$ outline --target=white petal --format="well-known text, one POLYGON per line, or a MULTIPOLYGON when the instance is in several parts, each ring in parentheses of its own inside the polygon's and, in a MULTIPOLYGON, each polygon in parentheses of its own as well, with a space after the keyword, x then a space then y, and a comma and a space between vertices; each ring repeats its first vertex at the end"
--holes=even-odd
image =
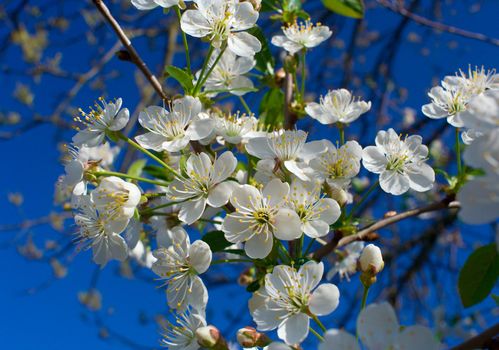
POLYGON ((423 163, 418 165, 415 164, 407 167, 407 173, 409 180, 409 184, 412 189, 419 192, 424 192, 429 190, 432 188, 435 181, 435 173, 433 169, 428 165, 423 163), (416 171, 411 171, 412 167, 416 168, 416 171))
POLYGON ((126 107, 119 112, 117 116, 115 116, 110 126, 109 125, 109 129, 113 131, 117 131, 122 129, 125 127, 129 120, 129 111, 126 107))
POLYGON ((234 15, 234 21, 232 24, 233 28, 238 31, 243 30, 249 29, 254 26, 258 18, 259 14, 254 8, 252 4, 248 2, 243 2, 241 3, 237 3, 235 7, 236 7, 234 15))
POLYGON ((232 195, 230 201, 231 203, 236 209, 253 208, 254 204, 261 202, 262 195, 261 195, 260 191, 253 186, 249 185, 242 185, 236 186, 233 190, 232 195))
POLYGON ((219 157, 215 160, 214 167, 210 175, 211 180, 215 183, 219 183, 227 179, 235 170, 237 166, 237 160, 231 151, 226 151, 219 157))
POLYGON ((319 316, 327 315, 334 311, 337 307, 339 303, 340 294, 339 290, 336 285, 327 283, 319 286, 312 294, 309 303, 309 308, 312 313, 319 316))
POLYGON ((360 347, 355 337, 349 333, 343 330, 331 329, 326 332, 324 336, 324 342, 319 344, 318 350, 329 350, 333 349, 344 350, 360 350, 360 347))
POLYGON ((321 280, 323 276, 324 270, 324 265, 322 262, 318 263, 314 261, 309 261, 301 266, 298 272, 299 275, 301 276, 303 285, 309 290, 314 289, 318 285, 321 280))
POLYGON ((379 304, 371 304, 369 305, 361 311, 357 320, 357 331, 359 336, 362 341, 363 345, 370 349, 389 349, 394 343, 399 332, 399 324, 393 308, 386 302, 379 304))
POLYGON ((228 48, 238 56, 247 57, 251 57, 261 50, 261 43, 257 38, 246 32, 230 33, 228 40, 228 48))
POLYGON ((432 333, 427 327, 417 325, 416 325, 405 328, 398 337, 399 350, 439 350, 441 346, 432 333))
POLYGON ((235 183, 231 181, 227 181, 219 184, 214 187, 214 188, 210 190, 207 200, 207 204, 214 208, 219 208, 223 206, 228 203, 230 197, 235 186, 235 183))
POLYGON ((189 225, 197 221, 202 215, 204 211, 206 204, 206 198, 201 198, 196 200, 191 200, 187 202, 181 204, 181 207, 178 218, 182 221, 189 225))
MULTIPOLYGON (((191 288, 188 292, 187 303, 197 310, 204 310, 208 302, 208 292, 203 282, 199 276, 192 276, 191 288)), ((197 345, 195 349, 198 349, 197 345)))
POLYGON ((186 10, 183 14, 181 18, 181 27, 182 31, 192 36, 201 38, 211 33, 212 29, 210 24, 206 18, 202 15, 200 11, 196 10, 186 10))
POLYGON ((167 140, 164 136, 151 132, 146 132, 145 134, 139 135, 135 137, 136 142, 142 147, 146 149, 151 149, 158 152, 165 150, 163 147, 163 143, 167 140))
POLYGON ((196 240, 191 246, 189 252, 189 259, 193 268, 194 268, 199 275, 207 271, 210 265, 212 258, 212 253, 210 248, 208 244, 201 240, 196 240))
POLYGON ((293 315, 280 325, 278 329, 278 337, 283 340, 288 344, 298 344, 302 342, 307 336, 309 331, 309 327, 310 317, 303 313, 299 313, 294 315, 293 315))
POLYGON ((313 221, 308 221, 303 224, 302 227, 304 233, 308 236, 312 238, 317 238, 322 237, 328 234, 329 230, 329 224, 321 220, 311 220, 313 221))
POLYGON ((278 179, 273 179, 265 186, 262 192, 263 197, 266 198, 270 206, 273 207, 283 202, 286 197, 289 193, 289 189, 290 189, 288 184, 278 179))
POLYGON ((296 239, 300 237, 302 233, 301 226, 301 221, 297 213, 291 209, 285 208, 281 208, 277 213, 274 218, 274 224, 275 228, 273 233, 276 238, 283 240, 291 240, 296 239))
POLYGON ((273 245, 273 239, 272 235, 261 232, 263 233, 256 234, 247 241, 246 241, 244 249, 248 257, 255 259, 262 259, 268 256, 272 249, 273 245))
POLYGON ((260 159, 270 158, 274 158, 276 156, 272 150, 269 145, 267 137, 256 137, 251 139, 250 139, 246 145, 246 151, 251 155, 256 157, 260 159))
POLYGON ((213 119, 206 118, 208 119, 199 119, 192 122, 189 126, 186 131, 186 135, 192 140, 200 140, 209 136, 213 131, 215 125, 213 119))
POLYGON ((131 0, 131 2, 137 9, 142 10, 149 10, 153 9, 158 6, 155 2, 154 0, 131 0))
POLYGON ((378 174, 385 170, 388 162, 385 156, 378 147, 374 146, 369 146, 364 148, 362 152, 362 162, 364 167, 371 172, 378 174))
POLYGON ((409 179, 407 175, 401 174, 396 171, 383 171, 380 175, 380 186, 384 191, 393 195, 400 195, 408 191, 410 187, 409 186, 409 179))

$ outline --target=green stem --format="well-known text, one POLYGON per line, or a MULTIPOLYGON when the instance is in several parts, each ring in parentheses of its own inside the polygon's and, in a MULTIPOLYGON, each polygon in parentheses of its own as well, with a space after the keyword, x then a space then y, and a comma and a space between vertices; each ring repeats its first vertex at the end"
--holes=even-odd
POLYGON ((344 125, 342 123, 338 123, 339 132, 340 136, 340 145, 344 145, 345 143, 345 136, 344 125))
MULTIPOLYGON (((201 88, 205 83, 211 73, 217 65, 223 54, 224 53, 227 46, 228 45, 224 45, 220 51, 218 55, 213 63, 209 68, 205 75, 202 79, 202 81, 199 87, 199 91, 201 88)), ((198 92, 196 89, 196 93, 198 92)))
POLYGON ((301 94, 300 92, 301 99, 303 102, 305 92, 306 74, 306 49, 303 49, 302 53, 301 72, 301 94))
POLYGON ((214 47, 210 45, 207 55, 202 67, 198 80, 194 88, 193 93, 194 96, 197 95, 198 91, 200 87, 200 84, 204 75, 210 59, 214 50, 214 47))
POLYGON ((459 128, 456 128, 455 131, 455 148, 457 165, 458 173, 458 179, 461 180, 463 175, 462 163, 461 156, 461 149, 459 132, 459 128))
MULTIPOLYGON (((191 75, 192 75, 190 58, 188 42, 187 41, 186 33, 183 31, 181 31, 182 35, 182 38, 185 51, 186 60, 187 72, 191 75)), ((174 6, 175 11, 178 17, 179 23, 180 26, 181 16, 181 14, 179 6, 177 5, 178 6, 174 6)))
POLYGON ((224 222, 220 221, 207 219, 199 218, 198 221, 203 222, 219 225, 220 225, 224 222))
POLYGON ((120 133, 117 133, 118 137, 126 142, 130 145, 148 156, 157 162, 173 174, 178 178, 182 178, 180 174, 170 166, 167 164, 162 160, 149 151, 145 149, 137 143, 124 135, 120 133))
POLYGON ((361 310, 363 310, 365 308, 368 294, 369 290, 369 287, 364 286, 363 294, 362 299, 361 310))
POLYGON ((222 259, 220 260, 215 260, 211 262, 211 266, 212 265, 227 263, 239 263, 248 262, 252 263, 253 261, 249 259, 222 259))
POLYGON ((276 244, 278 245, 278 249, 282 252, 289 262, 293 261, 289 253, 285 247, 283 245, 281 241, 276 240, 276 244))
POLYGON ((347 219, 350 220, 351 220, 356 211, 357 211, 369 196, 378 186, 379 184, 379 180, 378 180, 368 189, 362 197, 361 199, 354 207, 350 212, 347 219))
POLYGON ((188 198, 181 201, 175 202, 170 202, 163 204, 159 205, 155 207, 145 209, 140 212, 141 215, 155 215, 154 212, 155 211, 164 208, 169 207, 174 205, 184 203, 194 198, 188 198))
POLYGON ((295 95, 297 99, 300 99, 300 93, 298 89, 298 83, 296 71, 294 71, 292 75, 293 77, 293 83, 294 87, 295 95))
POLYGON ((148 183, 155 184, 161 186, 168 186, 168 184, 167 183, 154 180, 126 174, 118 172, 108 171, 96 171, 90 173, 96 176, 114 176, 126 179, 129 179, 148 183))
POLYGON ((251 109, 249 107, 242 96, 239 96, 240 101, 244 108, 245 108, 246 112, 248 115, 252 115, 251 109))
POLYGON ((322 343, 324 340, 324 338, 316 331, 311 327, 309 327, 310 330, 312 334, 314 334, 322 343))
POLYGON ((326 328, 318 318, 316 315, 312 314, 310 314, 310 315, 315 322, 321 329, 324 332, 328 331, 327 330, 326 328))

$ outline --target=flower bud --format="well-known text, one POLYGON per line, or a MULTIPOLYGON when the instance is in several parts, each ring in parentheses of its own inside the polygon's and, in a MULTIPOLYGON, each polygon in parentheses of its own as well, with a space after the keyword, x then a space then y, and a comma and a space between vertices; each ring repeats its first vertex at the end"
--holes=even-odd
POLYGON ((237 340, 240 345, 244 348, 262 347, 266 346, 272 342, 270 338, 266 335, 258 332, 255 328, 247 326, 248 327, 241 328, 237 333, 237 340))
POLYGON ((331 186, 327 183, 325 184, 326 188, 326 192, 329 196, 329 197, 333 199, 342 207, 348 202, 348 194, 345 190, 340 187, 336 186, 331 186))
POLYGON ((216 350, 224 350, 228 349, 227 343, 220 333, 218 329, 211 325, 206 326, 198 328, 196 331, 196 337, 199 345, 204 348, 216 350))
POLYGON ((374 276, 380 272, 384 268, 384 263, 381 251, 378 247, 372 244, 368 244, 363 250, 359 260, 360 268, 362 272, 370 275, 374 276))

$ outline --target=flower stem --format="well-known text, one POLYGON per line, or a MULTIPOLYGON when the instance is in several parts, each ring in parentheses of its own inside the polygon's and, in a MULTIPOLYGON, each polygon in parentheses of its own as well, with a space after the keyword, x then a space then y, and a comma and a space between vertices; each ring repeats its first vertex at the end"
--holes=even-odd
MULTIPOLYGON (((183 43, 185 51, 186 60, 187 72, 191 75, 192 75, 190 58, 188 42, 187 41, 186 33, 185 32, 181 30, 183 43)), ((179 23, 180 26, 181 16, 181 14, 179 6, 177 5, 178 6, 174 6, 175 11, 178 17, 179 23)))
POLYGON ((457 165, 458 173, 458 179, 461 180, 463 175, 462 170, 461 150, 460 140, 459 133, 459 128, 456 128, 455 131, 455 148, 457 165))
POLYGON ((306 49, 303 49, 302 53, 301 72, 301 91, 300 93, 301 99, 303 102, 305 92, 306 74, 306 49))
POLYGON ((193 95, 196 96, 201 85, 201 82, 206 70, 210 59, 214 50, 214 48, 211 44, 202 67, 198 80, 195 86, 193 91, 193 95))
POLYGON ((315 322, 321 329, 324 332, 326 332, 327 329, 326 328, 318 318, 316 315, 312 314, 310 314, 310 315, 315 322))
POLYGON ((361 199, 354 207, 350 212, 350 213, 347 218, 349 220, 351 220, 356 211, 357 211, 369 196, 378 186, 379 184, 379 180, 378 180, 368 189, 362 197, 361 199))
POLYGON ((118 133, 119 138, 123 140, 133 147, 145 154, 157 162, 169 171, 176 177, 178 178, 182 178, 180 174, 170 166, 167 164, 162 160, 149 151, 145 149, 137 143, 124 135, 120 133, 118 133))
POLYGON ((312 334, 314 334, 321 342, 324 341, 324 338, 316 331, 311 327, 309 327, 310 330, 312 334))
POLYGON ((250 115, 252 114, 251 110, 246 102, 242 96, 239 96, 240 101, 243 106, 245 109, 247 114, 250 115))
POLYGON ((340 138, 340 145, 344 145, 345 143, 345 137, 344 124, 340 123, 338 123, 338 126, 340 138))
POLYGON ((307 256, 313 245, 313 243, 317 240, 314 238, 312 239, 311 239, 307 246, 307 247, 303 255, 303 256, 307 256))
POLYGON ((223 222, 222 221, 214 220, 199 218, 198 221, 203 222, 219 225, 221 225, 223 222))
POLYGON ((170 202, 163 204, 159 205, 155 207, 145 209, 140 212, 141 215, 155 215, 153 211, 168 207, 178 204, 180 204, 190 200, 194 198, 188 198, 181 201, 175 202, 170 202))
MULTIPOLYGON (((205 83, 211 73, 217 65, 223 54, 224 53, 227 46, 228 45, 224 45, 220 51, 218 55, 213 63, 209 68, 204 77, 202 77, 201 85, 200 83, 198 89, 195 89, 196 93, 198 92, 205 83)), ((201 80, 201 75, 200 78, 201 80)))
POLYGON ((370 287, 368 286, 364 286, 362 301, 361 306, 361 310, 363 310, 365 308, 368 294, 369 290, 370 287))
POLYGON ((168 184, 167 183, 154 180, 126 174, 118 172, 108 171, 96 171, 90 173, 96 176, 114 176, 126 179, 136 180, 137 181, 149 183, 154 184, 161 186, 168 186, 168 184))
POLYGON ((219 260, 214 260, 211 262, 211 266, 212 265, 227 263, 239 263, 248 262, 252 263, 253 261, 249 259, 221 259, 219 260))

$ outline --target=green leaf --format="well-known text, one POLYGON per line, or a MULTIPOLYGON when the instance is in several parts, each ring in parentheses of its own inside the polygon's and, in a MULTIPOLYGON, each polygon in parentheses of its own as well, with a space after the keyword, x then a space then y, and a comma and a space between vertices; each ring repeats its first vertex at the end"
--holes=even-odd
POLYGON ((280 88, 272 88, 264 95, 259 108, 260 121, 263 122, 264 126, 269 128, 273 128, 281 125, 284 121, 284 94, 280 88))
POLYGON ((260 287, 260 283, 258 280, 249 284, 246 289, 249 292, 256 292, 260 287))
POLYGON ((479 248, 470 255, 464 265, 459 274, 458 287, 462 303, 466 307, 472 306, 484 300, 489 294, 496 283, 499 276, 499 253, 498 255, 496 244, 490 244, 479 248))
POLYGON ((334 12, 343 16, 354 18, 364 18, 364 7, 363 0, 322 0, 325 7, 334 12))
POLYGON ((160 179, 167 181, 172 181, 173 179, 173 175, 168 173, 163 167, 152 165, 148 165, 143 168, 143 171, 155 178, 160 179))
POLYGON ((171 77, 177 81, 178 81, 185 91, 186 92, 191 92, 194 86, 193 83, 193 76, 188 73, 184 70, 180 68, 173 66, 168 66, 164 69, 168 76, 166 77, 171 77))
POLYGON ((225 239, 224 232, 222 231, 210 231, 203 236, 202 239, 205 242, 209 245, 212 252, 218 252, 222 251, 226 248, 233 244, 225 239))
POLYGON ((132 163, 127 172, 127 174, 133 176, 137 177, 141 176, 143 170, 146 164, 147 160, 145 159, 139 159, 132 163))
POLYGON ((262 72, 271 73, 273 72, 273 67, 275 66, 275 62, 271 52, 266 38, 263 32, 260 27, 256 26, 248 30, 248 32, 257 38, 261 42, 262 48, 259 52, 255 54, 256 65, 255 66, 256 69, 262 72))
POLYGON ((246 254, 244 250, 242 249, 224 249, 222 252, 224 253, 238 255, 247 257, 246 256, 246 254))

